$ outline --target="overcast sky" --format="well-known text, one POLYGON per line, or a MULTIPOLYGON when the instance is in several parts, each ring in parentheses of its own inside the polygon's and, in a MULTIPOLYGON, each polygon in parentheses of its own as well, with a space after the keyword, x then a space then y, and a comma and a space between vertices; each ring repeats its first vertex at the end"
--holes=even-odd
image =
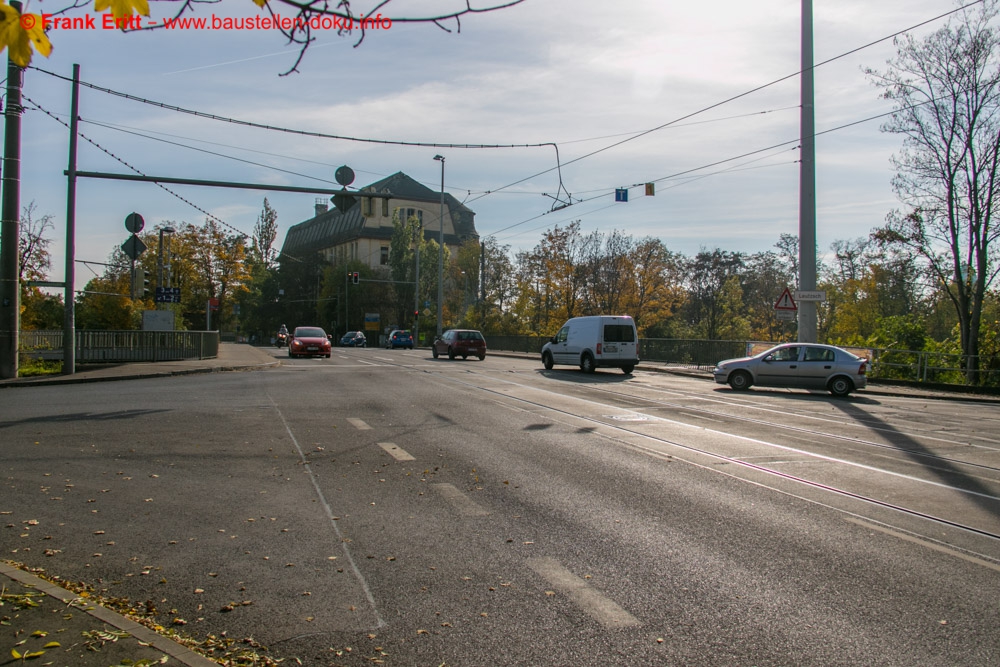
MULTIPOLYGON (((34 57, 32 65, 68 78, 80 63, 82 80, 134 96, 224 117, 293 129, 370 139, 457 144, 558 144, 561 180, 553 147, 466 149, 383 145, 299 136, 186 115, 88 89, 80 94, 81 133, 147 175, 333 188, 336 167, 352 166, 359 187, 401 170, 435 190, 440 187, 439 153, 445 156, 445 189, 476 212, 477 230, 518 251, 536 246, 545 230, 579 220, 584 232, 622 230, 635 237, 659 236, 670 249, 691 255, 703 248, 753 252, 771 249, 781 233, 798 233, 799 77, 800 11, 799 0, 717 0, 711 5, 670 0, 527 0, 512 8, 462 18, 461 32, 446 32, 435 25, 401 23, 367 34, 363 42, 321 30, 295 73, 283 77, 299 53, 277 31, 163 30, 127 34, 99 29, 49 31, 54 48, 51 58, 34 57), (653 198, 634 186, 626 203, 614 203, 614 189, 656 181, 653 198), (574 205, 551 213, 557 197, 574 205), (625 138, 667 125, 619 145, 625 138)), ((817 240, 822 252, 835 240, 866 236, 897 205, 890 187, 890 156, 900 148, 900 138, 880 132, 880 119, 823 134, 817 138, 817 240)), ((21 203, 54 216, 52 277, 63 278, 68 129, 35 106, 68 123, 71 86, 66 81, 33 69, 25 73, 21 203)), ((101 262, 128 237, 123 220, 133 210, 144 215, 148 230, 165 221, 203 224, 206 215, 152 184, 80 179, 77 198, 77 259, 101 262)), ((952 0, 814 0, 815 62, 820 63, 953 10, 952 0)), ((889 111, 861 68, 883 68, 895 49, 889 39, 817 68, 815 129, 824 132, 889 111)), ((313 215, 315 195, 169 185, 170 189, 240 232, 251 233, 265 195, 278 212, 279 248, 289 227, 313 215)), ((382 10, 392 16, 414 16, 463 7, 466 0, 395 0, 382 10)), ((81 138, 79 170, 135 173, 81 138)), ((189 16, 230 17, 259 14, 251 0, 197 6, 189 16)), ((56 0, 29 0, 26 12, 53 11, 63 6, 56 0)), ((151 1, 152 18, 161 20, 178 5, 151 1)), ((945 25, 943 18, 912 31, 921 37, 945 25)), ((78 290, 95 272, 77 265, 78 290)), ((375 0, 353 1, 354 12, 366 13, 375 0)), ((275 12, 291 18, 291 10, 275 2, 275 12)), ((472 0, 475 7, 494 4, 493 0, 472 0)))

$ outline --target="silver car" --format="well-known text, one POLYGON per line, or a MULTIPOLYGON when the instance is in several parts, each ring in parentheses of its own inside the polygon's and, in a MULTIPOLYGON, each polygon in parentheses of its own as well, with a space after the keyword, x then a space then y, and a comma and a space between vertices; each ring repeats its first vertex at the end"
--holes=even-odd
POLYGON ((735 390, 747 390, 753 385, 827 390, 836 396, 846 396, 855 390, 865 388, 867 380, 868 361, 836 346, 806 343, 789 343, 776 346, 754 356, 720 361, 713 370, 716 383, 728 384, 735 390))

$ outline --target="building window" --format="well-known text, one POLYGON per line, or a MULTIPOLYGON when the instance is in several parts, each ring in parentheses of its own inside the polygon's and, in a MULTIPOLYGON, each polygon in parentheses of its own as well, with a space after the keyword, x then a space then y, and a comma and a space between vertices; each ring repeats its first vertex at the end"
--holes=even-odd
POLYGON ((383 217, 389 217, 389 198, 382 198, 381 202, 383 203, 381 208, 383 217))
POLYGON ((380 265, 389 265, 389 246, 382 246, 381 248, 380 265))
POLYGON ((372 197, 362 197, 362 215, 365 217, 372 217, 372 197))

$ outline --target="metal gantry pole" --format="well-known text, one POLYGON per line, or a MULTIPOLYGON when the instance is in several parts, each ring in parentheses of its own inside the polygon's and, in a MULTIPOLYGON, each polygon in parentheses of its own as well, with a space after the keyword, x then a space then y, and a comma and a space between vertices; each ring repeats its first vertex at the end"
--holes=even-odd
POLYGON ((64 306, 63 345, 63 363, 62 372, 65 376, 75 374, 75 294, 74 290, 75 276, 75 218, 76 186, 79 92, 79 79, 80 65, 73 64, 73 83, 71 95, 71 107, 69 153, 67 173, 67 208, 66 231, 64 306))

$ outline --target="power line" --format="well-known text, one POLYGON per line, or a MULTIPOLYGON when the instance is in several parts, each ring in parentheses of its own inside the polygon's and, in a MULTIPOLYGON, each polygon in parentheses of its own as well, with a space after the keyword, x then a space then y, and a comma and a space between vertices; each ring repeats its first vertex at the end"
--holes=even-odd
MULTIPOLYGON (((202 213, 210 219, 215 221, 233 231, 244 238, 252 239, 252 236, 234 227, 160 183, 154 183, 159 187, 181 201, 202 213)), ((77 133, 80 137, 123 165, 141 176, 147 176, 143 172, 82 133, 77 133)), ((32 104, 39 110, 68 129, 71 129, 69 125, 33 100, 22 93, 22 98, 32 104)))
MULTIPOLYGON (((638 132, 627 138, 590 152, 565 162, 563 166, 567 166, 678 123, 775 85, 800 75, 805 71, 800 70, 731 97, 652 128, 638 132)), ((975 0, 968 4, 926 20, 887 36, 878 39, 856 48, 815 64, 811 69, 815 69, 870 47, 951 15, 982 2, 984 0, 975 0)), ((473 199, 469 203, 474 202, 488 195, 551 172, 551 168, 521 179, 497 189, 491 190, 473 199)))

